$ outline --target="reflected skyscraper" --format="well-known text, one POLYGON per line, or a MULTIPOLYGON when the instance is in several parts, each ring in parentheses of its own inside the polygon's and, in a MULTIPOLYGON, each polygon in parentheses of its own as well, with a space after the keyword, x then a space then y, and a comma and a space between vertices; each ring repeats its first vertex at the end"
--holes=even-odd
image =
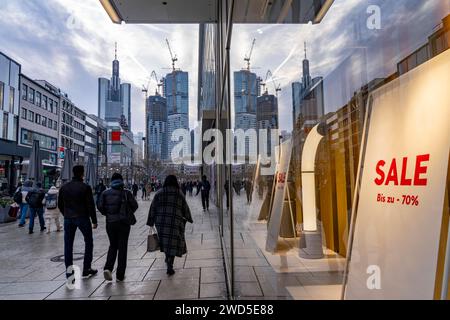
MULTIPOLYGON (((167 74, 163 81, 164 85, 164 94, 166 99, 167 107, 167 152, 169 158, 171 157, 172 149, 179 142, 175 141, 172 141, 172 134, 175 130, 180 129, 189 130, 189 86, 188 73, 178 70, 173 70, 171 73, 167 74)), ((184 155, 188 155, 189 149, 185 147, 184 155)))
POLYGON ((116 43, 115 54, 115 58, 112 64, 112 77, 110 80, 105 78, 99 78, 98 89, 98 115, 100 119, 112 122, 119 122, 123 128, 129 131, 131 130, 131 85, 127 83, 121 83, 120 74, 120 64, 117 58, 117 45, 116 43))
MULTIPOLYGON (((257 105, 257 98, 260 94, 260 81, 256 74, 247 69, 234 72, 234 95, 235 117, 235 130, 240 129, 246 131, 249 129, 257 130, 257 119, 256 115, 257 105)), ((250 145, 248 138, 246 138, 245 155, 250 154, 256 154, 256 145, 250 145)))

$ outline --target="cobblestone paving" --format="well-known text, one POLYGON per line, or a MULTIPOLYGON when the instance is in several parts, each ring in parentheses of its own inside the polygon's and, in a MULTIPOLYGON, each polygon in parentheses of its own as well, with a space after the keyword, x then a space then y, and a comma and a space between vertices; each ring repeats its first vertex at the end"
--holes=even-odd
MULTIPOLYGON (((131 299, 227 299, 227 294, 222 251, 218 230, 218 221, 216 208, 212 208, 206 214, 202 211, 199 197, 187 197, 195 224, 187 224, 186 235, 188 254, 183 257, 174 259, 176 274, 172 277, 167 277, 163 253, 146 253, 148 228, 146 222, 150 201, 139 201, 139 208, 136 215, 138 222, 132 229, 129 242, 128 261, 125 282, 121 283, 104 281, 102 273, 108 247, 104 217, 99 214, 99 228, 94 231, 94 258, 93 267, 99 269, 99 274, 89 279, 82 279, 80 289, 70 290, 65 286, 65 269, 62 260, 51 261, 52 258, 63 255, 63 232, 39 233, 39 225, 35 225, 35 234, 28 235, 28 228, 18 228, 16 223, 0 225, 0 299, 30 299, 34 300, 51 299, 98 299, 102 300, 131 299)), ((77 232, 74 253, 83 253, 84 247, 81 233, 77 232)), ((82 260, 76 260, 75 264, 82 266, 82 260)))

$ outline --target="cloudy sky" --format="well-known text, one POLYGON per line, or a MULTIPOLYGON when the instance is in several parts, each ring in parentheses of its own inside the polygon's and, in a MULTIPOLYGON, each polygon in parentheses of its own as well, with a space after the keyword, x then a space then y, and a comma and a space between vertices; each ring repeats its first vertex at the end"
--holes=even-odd
MULTIPOLYGON (((177 67, 189 72, 190 86, 190 117, 192 126, 196 118, 197 88, 198 25, 113 25, 98 1, 94 0, 0 0, 0 50, 22 64, 22 72, 34 79, 45 79, 64 90, 78 106, 90 113, 97 114, 97 77, 111 77, 111 62, 114 57, 114 43, 118 42, 122 81, 132 83, 132 128, 134 132, 144 131, 144 95, 140 89, 149 82, 149 76, 154 69, 160 78, 170 70, 171 62, 165 39, 169 40, 179 59, 177 67)), ((450 0, 402 0, 398 1, 378 0, 337 0, 321 24, 317 25, 236 25, 233 33, 232 56, 232 70, 238 70, 245 65, 243 58, 249 49, 253 38, 257 38, 252 60, 254 71, 264 78, 267 70, 271 70, 282 89, 279 95, 280 125, 282 129, 292 129, 291 83, 301 78, 301 62, 304 56, 303 43, 307 42, 312 76, 325 76, 326 90, 334 94, 326 95, 327 111, 333 111, 344 104, 348 94, 373 78, 386 76, 395 71, 396 63, 403 57, 420 46, 443 17, 450 13, 450 0), (368 5, 378 5, 381 10, 381 30, 367 30, 366 22, 370 15, 367 11, 368 5), (350 80, 344 91, 336 73, 351 73, 350 80), (363 51, 362 73, 360 63, 348 63, 347 57, 354 56, 356 51, 358 58, 363 51)), ((155 91, 156 84, 153 80, 150 84, 150 90, 155 91)), ((273 91, 273 85, 269 84, 269 91, 273 91)))

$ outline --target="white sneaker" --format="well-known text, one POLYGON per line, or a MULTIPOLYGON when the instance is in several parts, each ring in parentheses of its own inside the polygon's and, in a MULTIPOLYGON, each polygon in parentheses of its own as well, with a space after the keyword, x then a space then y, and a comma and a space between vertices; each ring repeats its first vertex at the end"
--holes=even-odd
POLYGON ((112 281, 113 280, 112 273, 110 270, 104 270, 104 279, 108 281, 112 281))

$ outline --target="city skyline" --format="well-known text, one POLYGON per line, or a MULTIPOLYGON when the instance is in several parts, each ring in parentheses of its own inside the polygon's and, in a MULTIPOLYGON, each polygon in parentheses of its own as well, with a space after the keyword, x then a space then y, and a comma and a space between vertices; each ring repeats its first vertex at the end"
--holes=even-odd
MULTIPOLYGON (((109 18, 97 2, 79 2, 72 0, 50 0, 45 2, 5 0, 0 5, 0 10, 9 18, 0 20, 0 36, 3 40, 1 50, 22 64, 22 72, 33 79, 44 79, 59 86, 68 93, 74 103, 88 113, 97 114, 97 78, 110 75, 110 62, 114 57, 113 46, 116 41, 119 46, 118 58, 121 62, 122 81, 132 83, 131 105, 133 132, 145 131, 145 98, 141 90, 142 86, 148 83, 151 71, 155 70, 160 78, 168 72, 171 61, 164 39, 168 38, 179 59, 177 66, 190 74, 189 119, 190 128, 194 127, 197 115, 198 39, 198 25, 111 25, 109 18)), ((354 25, 347 22, 349 15, 364 15, 366 7, 355 0, 349 1, 337 0, 321 25, 235 25, 233 33, 231 59, 231 71, 238 71, 245 67, 244 57, 248 53, 253 38, 257 39, 252 59, 252 67, 260 68, 252 71, 261 76, 270 68, 282 89, 279 95, 280 127, 292 130, 291 83, 301 79, 301 63, 304 57, 303 42, 307 42, 312 76, 326 76, 347 57, 349 49, 354 45, 381 46, 389 46, 377 33, 367 36, 363 25, 361 39, 355 40, 354 25)), ((438 1, 427 1, 411 0, 407 5, 416 9, 414 14, 404 15, 398 3, 386 4, 390 8, 381 21, 386 24, 401 17, 405 29, 398 32, 407 32, 414 38, 425 37, 434 28, 433 21, 424 19, 427 14, 439 15, 443 4, 438 1)), ((386 75, 395 70, 371 70, 375 64, 367 63, 368 79, 386 75)), ((397 62, 405 53, 408 48, 397 48, 397 52, 385 52, 386 58, 397 62)), ((153 81, 149 90, 154 91, 157 84, 153 81)), ((271 83, 268 90, 273 90, 271 83)))

